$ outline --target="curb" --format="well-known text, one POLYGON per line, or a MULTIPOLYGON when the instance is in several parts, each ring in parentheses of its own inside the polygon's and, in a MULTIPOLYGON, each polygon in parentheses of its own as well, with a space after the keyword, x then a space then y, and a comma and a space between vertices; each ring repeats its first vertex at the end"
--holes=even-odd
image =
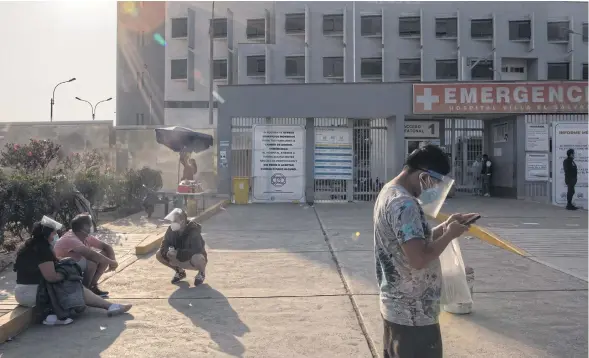
POLYGON ((31 322, 33 321, 33 308, 18 306, 11 312, 0 317, 0 343, 3 343, 9 340, 13 337, 26 330, 31 322))
MULTIPOLYGON (((509 242, 502 239, 497 235, 488 230, 481 227, 473 224, 470 228, 468 232, 475 237, 492 245, 508 251, 512 252, 521 256, 527 257, 531 256, 528 253, 509 242)), ((440 212, 435 220, 444 221, 448 219, 450 215, 440 212)))
MULTIPOLYGON (((146 238, 145 240, 135 247, 135 254, 139 256, 146 255, 157 249, 161 244, 161 243, 165 234, 166 233, 155 236, 151 236, 146 238)), ((230 200, 226 199, 212 206, 196 217, 195 220, 202 221, 208 219, 216 214, 221 211, 222 207, 230 203, 230 200)))

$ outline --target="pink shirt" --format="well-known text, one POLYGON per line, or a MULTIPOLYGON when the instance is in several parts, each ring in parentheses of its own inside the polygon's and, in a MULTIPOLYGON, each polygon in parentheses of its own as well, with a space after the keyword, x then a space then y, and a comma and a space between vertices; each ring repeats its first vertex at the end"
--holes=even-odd
POLYGON ((78 261, 82 258, 81 254, 70 251, 75 248, 86 246, 92 248, 100 249, 102 246, 102 242, 94 236, 88 236, 84 243, 70 230, 63 235, 55 244, 54 249, 55 254, 58 259, 62 259, 66 257, 70 257, 78 261))

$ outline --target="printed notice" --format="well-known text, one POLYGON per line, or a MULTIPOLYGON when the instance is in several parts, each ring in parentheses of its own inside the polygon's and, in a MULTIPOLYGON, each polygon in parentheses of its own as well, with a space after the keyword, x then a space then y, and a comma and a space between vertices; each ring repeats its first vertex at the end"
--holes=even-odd
POLYGON ((257 201, 273 201, 277 202, 294 201, 301 201, 304 196, 304 128, 300 126, 262 125, 253 127, 253 199, 257 201))

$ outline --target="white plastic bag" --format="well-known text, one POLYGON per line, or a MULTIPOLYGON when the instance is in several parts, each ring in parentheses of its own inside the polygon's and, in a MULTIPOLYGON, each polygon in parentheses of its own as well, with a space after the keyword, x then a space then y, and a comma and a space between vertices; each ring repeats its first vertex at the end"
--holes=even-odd
POLYGON ((458 240, 453 240, 442 253, 440 256, 440 260, 442 275, 442 282, 441 303, 444 310, 454 313, 469 313, 473 303, 470 289, 467 281, 464 264, 458 240))

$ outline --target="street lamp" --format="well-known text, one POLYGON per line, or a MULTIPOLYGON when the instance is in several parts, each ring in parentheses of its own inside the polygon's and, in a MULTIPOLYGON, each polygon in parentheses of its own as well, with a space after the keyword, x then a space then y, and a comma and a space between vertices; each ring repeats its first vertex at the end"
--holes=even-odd
POLYGON ((101 103, 109 101, 113 98, 111 97, 107 99, 103 100, 102 100, 93 105, 88 101, 80 98, 79 97, 75 97, 75 99, 86 103, 90 105, 92 112, 92 120, 95 120, 95 115, 97 106, 101 103))
POLYGON ((54 101, 55 91, 59 85, 66 83, 72 82, 76 80, 76 78, 71 78, 71 79, 59 83, 55 86, 53 91, 52 96, 50 103, 51 110, 50 111, 50 120, 52 123, 53 119, 53 107, 55 102, 54 101))

